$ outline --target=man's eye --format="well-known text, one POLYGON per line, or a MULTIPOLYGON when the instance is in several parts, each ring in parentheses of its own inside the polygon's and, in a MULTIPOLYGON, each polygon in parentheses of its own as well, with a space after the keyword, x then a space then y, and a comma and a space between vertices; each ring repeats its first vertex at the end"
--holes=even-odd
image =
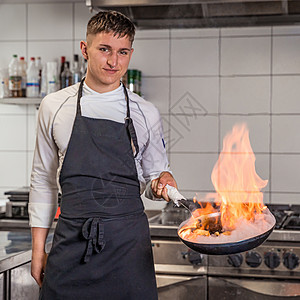
POLYGON ((99 50, 103 52, 107 52, 109 50, 106 48, 100 48, 99 50))
POLYGON ((120 51, 120 54, 123 55, 128 55, 129 51, 120 51))

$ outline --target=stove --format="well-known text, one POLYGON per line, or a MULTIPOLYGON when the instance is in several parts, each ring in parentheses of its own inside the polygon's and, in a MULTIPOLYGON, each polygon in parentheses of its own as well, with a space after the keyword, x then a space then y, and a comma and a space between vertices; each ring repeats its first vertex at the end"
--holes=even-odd
MULTIPOLYGON (((257 248, 244 252, 231 255, 206 255, 195 252, 184 245, 177 236, 177 227, 190 216, 189 212, 183 208, 175 208, 169 202, 165 209, 160 214, 149 219, 155 267, 157 276, 168 275, 206 277, 205 297, 202 299, 233 299, 238 296, 233 291, 244 296, 240 299, 266 299, 270 297, 279 296, 283 299, 293 297, 300 300, 300 205, 266 205, 276 218, 275 228, 267 240, 257 248), (218 294, 219 290, 226 291, 225 295, 218 294), (281 284, 284 285, 278 290, 281 284)), ((193 299, 186 295, 186 299, 193 299)))
POLYGON ((23 187, 18 189, 5 192, 4 195, 6 195, 9 201, 6 202, 6 211, 5 216, 6 218, 23 219, 28 219, 29 217, 28 213, 29 193, 29 187, 23 187))

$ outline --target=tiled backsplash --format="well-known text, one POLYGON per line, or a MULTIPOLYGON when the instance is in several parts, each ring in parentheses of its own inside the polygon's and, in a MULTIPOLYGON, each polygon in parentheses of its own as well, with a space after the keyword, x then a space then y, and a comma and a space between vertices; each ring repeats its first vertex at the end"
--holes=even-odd
MULTIPOLYGON (((256 169, 261 178, 270 180, 265 190, 265 203, 300 203, 300 54, 300 25, 275 27, 150 30, 138 31, 134 45, 135 50, 129 67, 143 70, 142 89, 145 98, 155 104, 161 112, 171 167, 178 182, 181 192, 189 197, 213 191, 210 175, 222 146, 224 136, 236 122, 246 122, 249 126, 251 143, 256 156, 256 169)), ((12 54, 24 55, 28 61, 30 56, 41 56, 43 62, 57 60, 63 55, 71 61, 73 54, 79 54, 79 41, 85 37, 86 24, 91 15, 83 2, 73 1, 48 1, 44 3, 0 4, 0 26, 5 29, 0 32, 0 68, 7 67, 12 54)), ((34 144, 36 110, 35 106, 0 105, 0 194, 9 189, 29 184, 30 173, 34 144)), ((145 201, 147 208, 161 208, 163 204, 145 201)))

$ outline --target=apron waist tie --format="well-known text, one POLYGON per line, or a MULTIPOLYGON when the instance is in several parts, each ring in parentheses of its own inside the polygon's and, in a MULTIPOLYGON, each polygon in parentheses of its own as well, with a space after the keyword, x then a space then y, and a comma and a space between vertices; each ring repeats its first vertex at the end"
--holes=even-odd
POLYGON ((90 218, 86 220, 82 227, 82 234, 84 238, 88 241, 86 250, 85 254, 83 258, 84 263, 87 263, 90 259, 90 257, 94 250, 96 253, 100 253, 103 250, 105 246, 104 233, 104 225, 101 219, 97 217, 93 218, 90 218))

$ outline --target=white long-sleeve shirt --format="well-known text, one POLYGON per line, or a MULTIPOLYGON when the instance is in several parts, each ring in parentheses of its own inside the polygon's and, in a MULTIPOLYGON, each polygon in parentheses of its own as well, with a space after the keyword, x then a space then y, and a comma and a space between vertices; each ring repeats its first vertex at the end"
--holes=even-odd
MULTIPOLYGON (((40 227, 47 228, 51 227, 57 208, 57 198, 59 187, 58 178, 71 135, 76 113, 77 98, 79 83, 72 86, 46 96, 42 101, 40 107, 37 128, 36 146, 34 154, 30 190, 29 207, 30 225, 33 227, 40 227)), ((146 187, 150 188, 148 183, 153 179, 158 177, 161 172, 166 171, 170 171, 167 157, 164 145, 162 125, 159 113, 154 105, 128 90, 130 102, 130 115, 133 121, 137 136, 139 148, 139 152, 135 160, 140 187, 140 192, 143 193, 146 187)), ((105 93, 97 93, 84 84, 83 93, 81 100, 81 111, 83 116, 101 119, 107 119, 122 123, 125 123, 126 111, 126 103, 122 84, 115 90, 105 93)))

